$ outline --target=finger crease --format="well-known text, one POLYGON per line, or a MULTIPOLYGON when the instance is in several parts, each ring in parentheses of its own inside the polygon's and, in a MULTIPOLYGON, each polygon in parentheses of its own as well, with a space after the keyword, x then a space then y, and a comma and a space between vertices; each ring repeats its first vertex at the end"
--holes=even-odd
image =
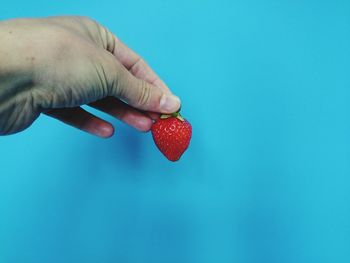
POLYGON ((151 82, 150 80, 150 84, 154 85, 154 84, 158 79, 156 76, 151 82))
POLYGON ((151 93, 150 86, 144 81, 140 82, 142 83, 141 90, 140 100, 139 101, 140 105, 147 105, 150 98, 151 93))
POLYGON ((128 68, 128 70, 131 72, 136 69, 134 68, 142 62, 142 58, 140 56, 135 63, 128 68))

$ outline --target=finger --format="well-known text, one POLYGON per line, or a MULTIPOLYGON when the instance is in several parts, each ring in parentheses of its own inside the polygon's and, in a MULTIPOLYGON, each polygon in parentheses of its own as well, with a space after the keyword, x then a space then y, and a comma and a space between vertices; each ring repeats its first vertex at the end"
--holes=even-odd
MULTIPOLYGON (((118 39, 116 39, 115 43, 114 54, 117 59, 137 78, 142 79, 151 84, 161 89, 166 93, 172 94, 170 90, 167 86, 157 75, 150 67, 140 56, 118 39)), ((153 112, 147 112, 147 114, 152 120, 157 120, 161 114, 153 112)))
POLYGON ((166 93, 153 85, 132 75, 112 54, 104 50, 100 55, 101 59, 103 75, 107 80, 108 86, 107 91, 107 95, 121 99, 128 104, 137 109, 145 111, 150 111, 162 113, 172 113, 177 111, 180 106, 180 102, 179 98, 171 94, 166 93))
POLYGON ((126 104, 118 99, 111 97, 107 97, 103 99, 89 104, 89 106, 104 112, 116 118, 141 131, 149 131, 153 123, 151 118, 147 116, 126 104))
POLYGON ((166 86, 166 85, 156 74, 145 61, 141 58, 134 64, 133 64, 129 70, 135 77, 142 79, 159 88, 163 90, 164 92, 171 93, 170 89, 166 86))
POLYGON ((116 39, 115 43, 114 54, 117 59, 136 77, 144 80, 163 90, 165 92, 169 92, 170 94, 170 89, 166 85, 159 77, 143 59, 136 53, 128 47, 120 40, 116 39))
POLYGON ((161 114, 154 112, 146 112, 146 113, 152 120, 156 120, 159 119, 161 114))
POLYGON ((57 109, 51 110, 44 113, 47 115, 63 122, 69 125, 89 133, 103 138, 107 138, 112 136, 114 132, 113 126, 109 123, 95 116, 90 113, 79 107, 71 108, 57 109))
POLYGON ((104 40, 106 50, 112 53, 122 64, 125 67, 136 77, 141 79, 161 89, 165 92, 171 93, 170 89, 167 86, 151 68, 139 55, 127 46, 111 32, 106 28, 100 25, 100 30, 102 37, 104 40))
MULTIPOLYGON (((179 109, 181 103, 178 97, 174 96, 169 89, 164 83, 144 61, 143 59, 123 43, 112 33, 106 28, 100 25, 99 25, 101 34, 100 34, 103 41, 105 50, 114 55, 124 68, 129 71, 129 75, 125 73, 125 70, 121 70, 124 77, 124 81, 115 80, 114 83, 121 83, 124 85, 118 85, 117 94, 116 96, 123 99, 134 107, 146 111, 151 111, 163 113, 171 113, 179 109), (132 84, 133 88, 132 88, 127 84, 132 84)), ((148 114, 153 118, 157 118, 156 114, 148 114)))

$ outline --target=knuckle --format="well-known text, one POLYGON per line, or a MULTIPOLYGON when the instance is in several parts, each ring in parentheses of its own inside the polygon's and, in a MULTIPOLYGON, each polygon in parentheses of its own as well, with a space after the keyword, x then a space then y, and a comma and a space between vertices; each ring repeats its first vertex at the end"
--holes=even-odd
POLYGON ((106 50, 113 54, 115 53, 116 46, 117 40, 117 39, 113 33, 111 32, 106 28, 102 26, 100 26, 100 27, 102 31, 101 33, 103 41, 104 47, 106 50))
POLYGON ((116 36, 107 28, 95 20, 88 18, 87 25, 88 23, 95 33, 96 34, 94 34, 101 46, 108 51, 113 54, 115 52, 116 44, 118 40, 116 36))
POLYGON ((102 47, 105 48, 107 44, 106 39, 106 30, 99 22, 92 18, 85 16, 76 16, 75 19, 77 23, 81 26, 80 30, 82 30, 85 35, 88 36, 89 39, 94 41, 97 45, 102 47))
POLYGON ((146 83, 146 82, 142 80, 139 85, 140 85, 140 93, 138 99, 138 104, 142 106, 147 106, 149 103, 151 95, 151 86, 146 83))
POLYGON ((144 61, 140 56, 135 63, 130 67, 129 71, 134 75, 138 75, 142 69, 142 65, 144 62, 144 61))
POLYGON ((96 27, 100 24, 97 21, 90 17, 86 16, 77 16, 75 17, 87 26, 92 27, 96 27))

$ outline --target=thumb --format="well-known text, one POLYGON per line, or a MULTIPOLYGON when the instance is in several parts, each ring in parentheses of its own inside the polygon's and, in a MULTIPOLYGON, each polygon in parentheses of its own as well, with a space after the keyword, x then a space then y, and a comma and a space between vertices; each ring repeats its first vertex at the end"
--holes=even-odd
POLYGON ((119 98, 123 100, 130 105, 141 110, 154 112, 165 113, 171 113, 175 112, 179 109, 181 104, 180 99, 176 96, 167 91, 167 92, 149 83, 144 80, 138 78, 131 74, 119 61, 115 60, 115 63, 117 63, 117 74, 114 75, 116 79, 112 82, 113 84, 111 88, 111 95, 119 98))

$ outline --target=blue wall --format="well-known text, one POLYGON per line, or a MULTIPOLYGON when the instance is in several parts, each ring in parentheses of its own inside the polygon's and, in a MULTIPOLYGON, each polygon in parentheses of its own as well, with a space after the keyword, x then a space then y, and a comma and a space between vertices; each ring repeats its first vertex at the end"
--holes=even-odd
POLYGON ((108 140, 98 139, 43 116, 28 130, 20 134, 0 138, 0 263, 75 262, 161 262, 169 263, 284 262, 350 262, 350 2, 338 0, 280 1, 237 0, 117 1, 18 1, 1 2, 0 18, 73 14, 90 16, 104 24, 146 59, 182 100, 184 115, 192 122, 194 134, 191 146, 179 163, 169 163, 155 148, 150 134, 142 134, 105 115, 99 114, 116 124, 116 135, 108 140))

